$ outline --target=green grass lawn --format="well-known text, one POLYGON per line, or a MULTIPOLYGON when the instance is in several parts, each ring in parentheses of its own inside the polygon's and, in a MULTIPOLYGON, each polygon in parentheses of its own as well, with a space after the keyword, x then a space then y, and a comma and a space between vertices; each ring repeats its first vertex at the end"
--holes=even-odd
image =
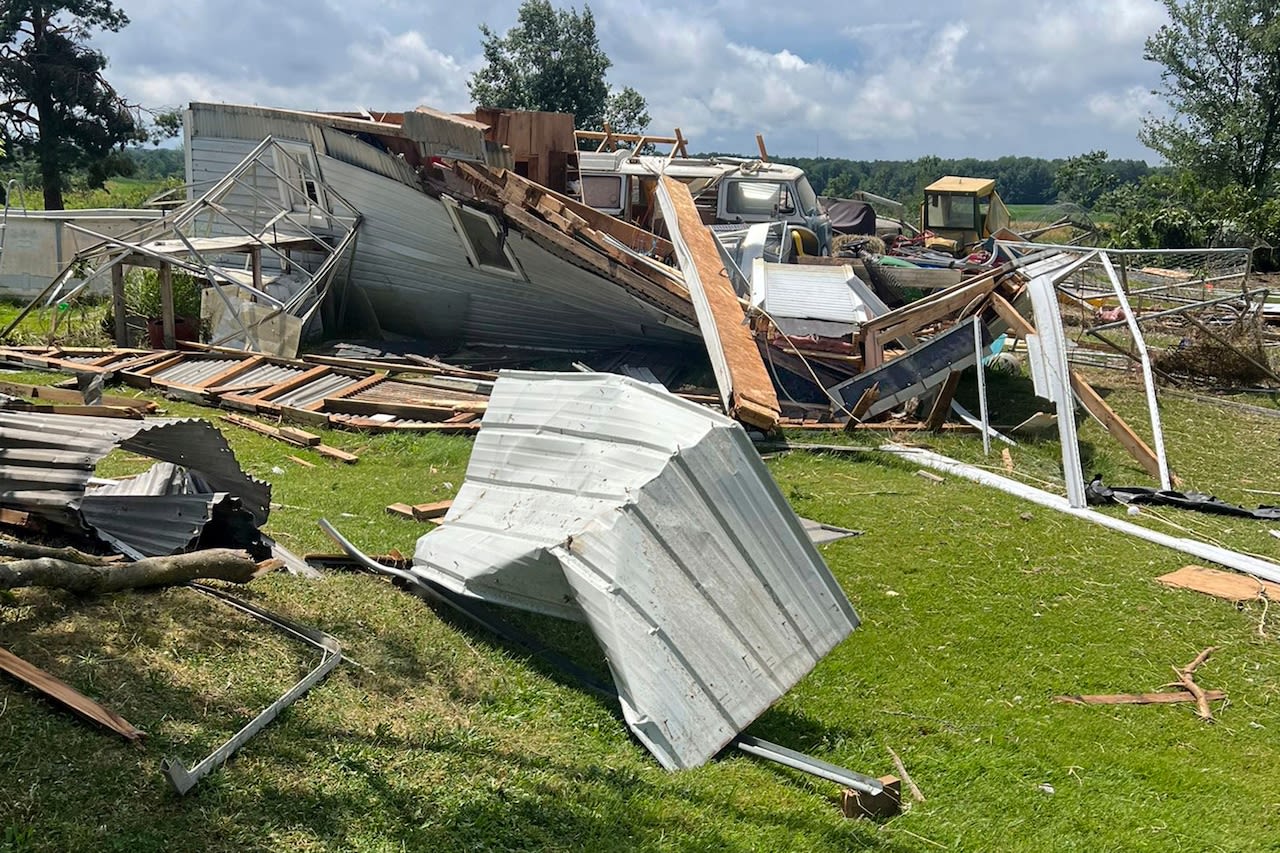
MULTIPOLYGON (((335 573, 315 582, 280 574, 256 581, 242 594, 262 605, 337 635, 357 665, 343 665, 184 799, 169 793, 157 767, 166 754, 194 764, 314 663, 304 649, 186 589, 84 599, 56 592, 19 591, 0 604, 0 644, 95 696, 150 734, 143 750, 87 725, 6 678, 0 688, 0 850, 614 850, 1275 850, 1280 843, 1280 613, 1162 587, 1153 579, 1192 560, 953 478, 933 484, 893 458, 792 453, 770 458, 771 470, 797 512, 865 533, 821 549, 864 624, 748 731, 872 775, 894 772, 887 748, 895 749, 928 800, 883 823, 847 820, 838 812, 836 786, 734 753, 690 772, 666 773, 629 734, 617 709, 569 683, 543 664, 374 577, 335 573), (1212 725, 1196 719, 1193 706, 1083 707, 1053 703, 1055 694, 1156 691, 1203 648, 1219 648, 1196 675, 1200 685, 1229 693, 1212 725)), ((321 431, 325 442, 361 454, 358 466, 344 465, 222 425, 245 467, 274 484, 271 532, 296 551, 334 550, 314 524, 323 514, 368 551, 410 550, 424 526, 385 515, 385 504, 447 499, 461 482, 472 442, 461 436, 377 436, 321 431)), ((1245 489, 1280 491, 1280 422, 1169 396, 1162 405, 1170 458, 1187 485, 1250 505, 1275 500, 1245 489)), ((1173 532, 1184 527, 1243 550, 1280 560, 1279 524, 1160 510, 1134 519, 1173 532)), ((1080 426, 1088 467, 1116 485, 1151 483, 1095 423, 1080 426)), ((1039 485, 1060 483, 1056 441, 1047 439, 1011 448, 1016 476, 1039 485)), ((912 440, 1003 471, 998 449, 985 461, 976 437, 912 435, 912 440)), ((1144 402, 1136 389, 1104 374, 1109 403, 1145 432, 1144 402)), ((529 617, 522 623, 601 663, 580 629, 529 617)), ((1017 415, 1013 380, 993 378, 993 420, 1017 415)), ((103 465, 107 475, 139 471, 141 461, 121 454, 103 465)), ((170 414, 217 417, 209 410, 163 401, 170 414)), ((793 441, 841 441, 823 433, 792 435, 793 441)), ((40 374, 17 374, 12 381, 51 381, 40 374)))

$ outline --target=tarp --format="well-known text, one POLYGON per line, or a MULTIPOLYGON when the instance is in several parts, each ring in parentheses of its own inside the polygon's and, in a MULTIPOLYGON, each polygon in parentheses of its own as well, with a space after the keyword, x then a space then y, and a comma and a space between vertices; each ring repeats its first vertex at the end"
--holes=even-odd
POLYGON ((820 197, 820 204, 830 218, 833 230, 837 233, 859 235, 876 235, 876 214, 871 205, 865 202, 847 199, 820 197))

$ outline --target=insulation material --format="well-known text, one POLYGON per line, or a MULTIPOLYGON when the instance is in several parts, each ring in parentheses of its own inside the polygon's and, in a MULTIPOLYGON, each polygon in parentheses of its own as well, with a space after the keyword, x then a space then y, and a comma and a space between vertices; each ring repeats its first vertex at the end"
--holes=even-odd
POLYGON ((478 599, 588 623, 607 655, 628 725, 668 770, 696 766, 709 759, 790 688, 857 625, 857 617, 740 426, 725 417, 628 377, 601 374, 503 373, 496 384, 463 484, 443 525, 419 540, 412 570, 423 579, 478 599))

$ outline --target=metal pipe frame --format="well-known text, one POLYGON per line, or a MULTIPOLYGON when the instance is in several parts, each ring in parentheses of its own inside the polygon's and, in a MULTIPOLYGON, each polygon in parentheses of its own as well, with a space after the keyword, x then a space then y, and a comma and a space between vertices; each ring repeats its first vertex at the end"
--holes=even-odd
POLYGON ((341 647, 337 639, 326 633, 297 624, 213 588, 191 582, 190 587, 281 631, 286 634, 316 647, 322 654, 319 664, 298 682, 212 753, 189 770, 180 759, 167 757, 161 761, 161 770, 177 794, 185 795, 203 778, 226 762, 237 750, 273 720, 285 709, 326 677, 342 660, 341 647))

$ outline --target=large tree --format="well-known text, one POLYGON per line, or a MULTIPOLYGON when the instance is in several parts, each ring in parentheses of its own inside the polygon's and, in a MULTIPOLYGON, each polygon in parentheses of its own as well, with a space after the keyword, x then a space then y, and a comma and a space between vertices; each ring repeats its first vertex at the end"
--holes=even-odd
POLYGON ((1171 109, 1171 115, 1145 119, 1139 139, 1165 157, 1172 166, 1188 171, 1210 186, 1238 185, 1260 196, 1274 188, 1276 167, 1280 164, 1280 6, 1273 0, 1163 0, 1171 20, 1146 41, 1145 58, 1163 65, 1161 93, 1171 109))
POLYGON ((588 5, 580 15, 575 8, 556 10, 548 0, 524 0, 519 9, 516 25, 501 36, 482 23, 484 66, 469 79, 469 91, 477 106, 572 113, 579 129, 600 130, 606 121, 618 132, 641 132, 649 122, 644 99, 631 86, 613 94, 604 77, 613 63, 601 48, 595 30, 595 19, 588 5))
POLYGON ((119 96, 103 75, 108 60, 86 43, 94 30, 118 31, 129 22, 125 13, 106 0, 3 0, 0 4, 0 126, 12 154, 31 154, 39 166, 46 209, 63 209, 63 191, 68 173, 83 168, 92 183, 100 184, 111 171, 103 166, 124 161, 112 156, 113 150, 147 137, 137 109, 119 96))

